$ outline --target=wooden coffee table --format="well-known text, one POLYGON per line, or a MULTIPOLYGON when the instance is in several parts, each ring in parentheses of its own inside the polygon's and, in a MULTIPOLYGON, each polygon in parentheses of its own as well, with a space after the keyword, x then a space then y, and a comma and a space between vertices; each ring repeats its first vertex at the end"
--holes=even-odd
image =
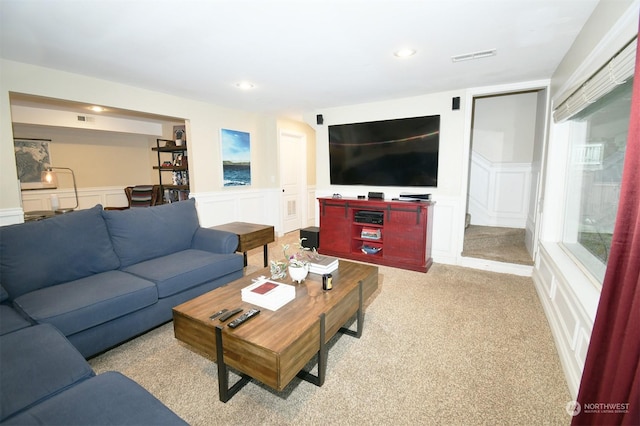
MULTIPOLYGON (((253 279, 262 275, 269 277, 269 270, 265 268, 173 308, 174 336, 217 362, 220 400, 226 402, 253 378, 280 392, 297 376, 318 386, 322 386, 325 377, 327 357, 326 344, 338 331, 359 338, 362 334, 364 319, 364 303, 378 288, 378 267, 340 260, 339 269, 333 272, 333 290, 323 291, 321 275, 309 274, 306 280, 296 286, 296 298, 276 311, 271 311, 242 301, 241 289, 251 284, 253 279), (209 319, 211 315, 223 309, 232 310, 239 307, 246 311, 256 307, 262 312, 233 330, 226 325, 241 314, 235 316, 224 322, 217 319, 209 319), (318 357, 317 376, 302 370, 317 353, 318 357), (237 370, 242 376, 233 386, 229 387, 229 367, 237 370), (356 315, 356 330, 347 329, 342 326, 356 315)), ((281 281, 289 285, 291 279, 281 281)))
POLYGON ((268 243, 275 241, 274 227, 269 225, 265 225, 242 222, 234 222, 212 227, 210 228, 235 233, 239 239, 239 244, 236 251, 243 253, 244 259, 244 266, 247 267, 247 251, 262 246, 264 251, 264 268, 268 263, 268 243))

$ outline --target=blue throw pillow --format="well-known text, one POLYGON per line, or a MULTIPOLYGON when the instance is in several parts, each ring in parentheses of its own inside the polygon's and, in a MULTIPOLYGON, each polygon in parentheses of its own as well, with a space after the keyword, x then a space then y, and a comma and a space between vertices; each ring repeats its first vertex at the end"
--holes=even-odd
POLYGON ((146 208, 139 208, 124 210, 106 210, 102 212, 106 222, 116 254, 120 257, 121 269, 130 265, 190 248, 194 234, 199 227, 199 223, 194 199, 184 201, 146 208))
POLYGON ((0 270, 3 288, 9 293, 11 299, 38 289, 82 278, 98 273, 119 268, 120 262, 113 249, 102 213, 103 208, 100 204, 90 209, 80 210, 39 221, 0 227, 0 270))

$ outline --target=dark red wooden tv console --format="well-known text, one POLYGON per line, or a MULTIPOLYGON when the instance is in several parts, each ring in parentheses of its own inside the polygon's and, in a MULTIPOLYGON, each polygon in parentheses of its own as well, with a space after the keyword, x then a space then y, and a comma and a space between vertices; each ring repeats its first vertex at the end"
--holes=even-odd
POLYGON ((390 201, 366 199, 319 197, 320 230, 321 242, 319 252, 326 255, 423 272, 427 272, 431 265, 433 201, 390 201))

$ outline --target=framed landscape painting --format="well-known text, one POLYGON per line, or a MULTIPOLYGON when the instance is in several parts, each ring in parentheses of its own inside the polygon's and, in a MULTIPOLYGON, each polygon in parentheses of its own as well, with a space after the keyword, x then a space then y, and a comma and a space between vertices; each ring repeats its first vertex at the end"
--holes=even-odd
POLYGON ((247 186, 251 185, 251 166, 250 135, 248 132, 226 129, 221 129, 222 164, 223 168, 223 186, 247 186))
POLYGON ((55 183, 48 184, 41 181, 41 174, 46 168, 51 167, 51 158, 49 148, 49 144, 50 140, 40 139, 14 139, 14 147, 18 177, 20 181, 21 189, 56 189, 55 183))

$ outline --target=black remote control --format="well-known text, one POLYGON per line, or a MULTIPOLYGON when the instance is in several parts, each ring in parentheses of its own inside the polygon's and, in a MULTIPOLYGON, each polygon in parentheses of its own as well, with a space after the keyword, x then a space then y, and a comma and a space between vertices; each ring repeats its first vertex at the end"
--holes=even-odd
POLYGON ((228 309, 223 309, 210 316, 211 321, 212 320, 218 317, 228 311, 228 309))
POLYGON ((251 309, 239 317, 229 323, 228 326, 231 328, 235 328, 237 327, 246 321, 260 313, 260 310, 256 309, 251 309))
POLYGON ((220 317, 219 320, 222 322, 226 321, 226 320, 235 315, 243 310, 242 308, 237 308, 233 310, 228 312, 227 312, 220 317))

